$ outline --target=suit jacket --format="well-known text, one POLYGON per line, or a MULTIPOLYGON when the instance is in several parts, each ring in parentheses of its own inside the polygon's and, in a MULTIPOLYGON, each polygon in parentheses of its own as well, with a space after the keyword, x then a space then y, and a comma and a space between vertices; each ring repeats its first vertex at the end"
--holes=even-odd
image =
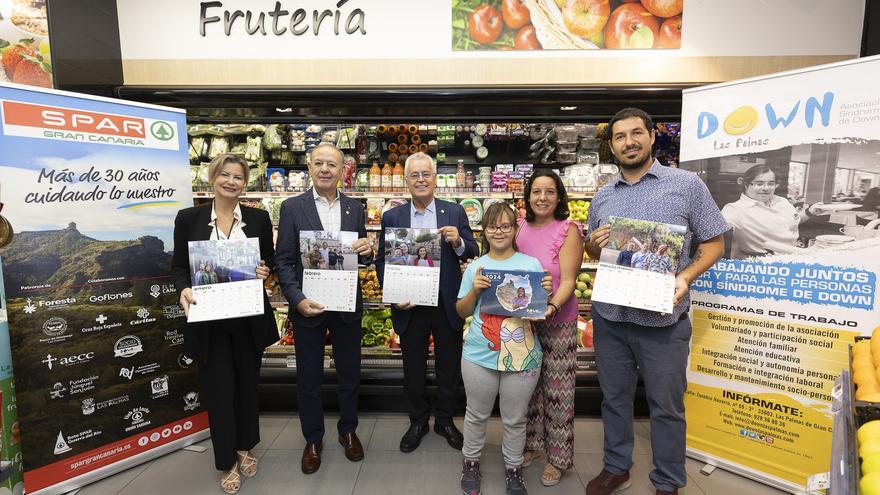
MULTIPOLYGON (((465 247, 464 251, 460 257, 456 255, 455 251, 448 242, 441 241, 441 268, 439 290, 443 297, 443 302, 450 326, 454 329, 462 329, 463 324, 455 309, 461 278, 460 262, 477 256, 478 249, 464 209, 457 203, 435 199, 437 227, 456 226, 465 247)), ((380 284, 384 282, 384 253, 385 229, 390 227, 411 228, 411 201, 385 212, 380 223, 382 227, 376 266, 380 284)), ((409 323, 411 310, 397 310, 392 306, 392 321, 395 330, 399 335, 405 332, 409 323)))
MULTIPOLYGON (((288 315, 295 326, 314 327, 321 327, 325 325, 325 314, 312 317, 305 317, 295 308, 305 297, 302 290, 303 265, 300 248, 300 231, 319 231, 324 229, 315 204, 313 188, 304 193, 287 199, 282 203, 277 242, 276 259, 282 290, 290 306, 288 315)), ((366 238, 364 207, 360 201, 346 196, 340 193, 339 197, 341 214, 341 230, 357 232, 359 238, 366 238)), ((339 313, 344 322, 360 321, 362 314, 362 295, 359 283, 357 289, 356 311, 352 313, 344 312, 339 313)), ((372 258, 368 256, 359 258, 362 263, 372 258)))
MULTIPOLYGON (((174 251, 172 265, 176 288, 180 291, 191 286, 188 241, 211 240, 213 229, 209 224, 211 220, 212 202, 202 205, 180 210, 175 220, 174 237, 174 251)), ((274 265, 273 228, 268 212, 258 209, 241 206, 243 231, 247 237, 259 237, 260 257, 271 269, 274 265)), ((251 329, 256 347, 261 355, 264 348, 278 342, 278 332, 272 308, 264 292, 264 314, 243 318, 251 329)), ((185 337, 185 355, 202 363, 206 363, 212 326, 218 322, 187 323, 184 333, 185 337)))

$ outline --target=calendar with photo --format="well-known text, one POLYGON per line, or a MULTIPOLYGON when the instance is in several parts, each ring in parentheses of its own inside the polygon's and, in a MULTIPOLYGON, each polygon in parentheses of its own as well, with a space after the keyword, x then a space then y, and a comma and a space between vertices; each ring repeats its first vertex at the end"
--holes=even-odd
POLYGON ((591 300, 671 314, 673 308, 674 284, 686 230, 684 226, 617 217, 609 217, 610 226, 609 241, 602 251, 592 293, 591 300))
POLYGON ((408 301, 416 305, 437 306, 438 302, 441 252, 440 235, 436 229, 385 228, 384 246, 379 247, 384 250, 385 258, 383 293, 383 303, 403 303, 408 301))
POLYGON ((256 277, 256 268, 260 261, 259 241, 256 237, 247 239, 195 241, 189 241, 188 246, 193 296, 197 304, 189 306, 188 322, 198 322, 234 318, 261 314, 264 309, 262 280, 256 277))
POLYGON ((480 298, 480 312, 488 314, 527 318, 543 319, 547 306, 547 292, 541 286, 541 282, 544 272, 494 270, 484 269, 481 274, 489 278, 492 286, 482 292, 480 298))
POLYGON ((325 306, 326 311, 355 312, 358 282, 358 256, 351 246, 357 239, 357 233, 346 231, 300 231, 300 248, 303 270, 303 292, 307 298, 315 301, 325 306))

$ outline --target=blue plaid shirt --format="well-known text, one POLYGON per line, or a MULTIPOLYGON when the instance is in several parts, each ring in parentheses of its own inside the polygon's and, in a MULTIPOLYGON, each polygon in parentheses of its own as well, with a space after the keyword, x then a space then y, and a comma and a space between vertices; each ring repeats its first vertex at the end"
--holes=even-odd
MULTIPOLYGON (((695 173, 663 166, 655 159, 648 171, 638 182, 631 184, 625 181, 621 175, 618 180, 607 185, 598 191, 590 205, 587 235, 595 229, 608 222, 609 217, 613 216, 686 226, 684 242, 677 264, 676 274, 689 265, 692 242, 700 243, 725 233, 729 228, 705 184, 695 173)), ((663 316, 657 312, 597 302, 593 302, 593 307, 603 318, 613 321, 634 323, 642 326, 658 327, 672 325, 690 306, 690 298, 687 294, 674 309, 673 313, 663 316)))

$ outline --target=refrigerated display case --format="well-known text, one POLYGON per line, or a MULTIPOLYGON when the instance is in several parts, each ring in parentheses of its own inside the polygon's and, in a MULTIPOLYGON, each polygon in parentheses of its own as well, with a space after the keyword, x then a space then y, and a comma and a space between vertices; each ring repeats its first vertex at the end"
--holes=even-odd
MULTIPOLYGON (((554 168, 564 175, 572 204, 572 218, 584 224, 592 194, 615 170, 601 125, 623 106, 639 106, 655 116, 657 133, 656 154, 665 164, 677 164, 677 136, 681 88, 578 89, 364 90, 288 90, 159 88, 118 88, 119 97, 184 108, 188 115, 191 165, 196 203, 211 201, 212 195, 205 180, 206 164, 217 153, 230 151, 245 156, 255 171, 242 201, 269 210, 275 224, 282 200, 308 189, 307 151, 324 140, 339 145, 354 163, 354 169, 344 176, 343 192, 362 200, 368 217, 368 235, 378 236, 378 218, 384 208, 405 201, 409 194, 400 185, 371 187, 368 176, 371 166, 402 163, 410 152, 425 151, 438 160, 438 173, 446 178, 438 184, 437 197, 460 202, 473 216, 472 228, 479 236, 479 211, 487 202, 506 201, 522 209, 522 184, 530 168, 554 168), (460 164, 472 179, 459 185, 460 164)), ((389 311, 376 289, 368 266, 360 274, 365 291, 361 410, 405 412, 401 354, 392 329, 385 329, 383 312, 389 311)), ((279 343, 265 350, 261 375, 261 405, 265 410, 295 407, 295 354, 284 314, 288 307, 277 289, 272 298, 279 320, 279 343)), ((579 347, 576 402, 577 414, 599 415, 600 394, 591 347, 579 347)), ((591 344, 588 289, 595 263, 585 259, 578 291, 580 312, 579 345, 591 344)), ((324 402, 332 410, 336 400, 336 383, 331 349, 326 347, 324 402)), ((637 414, 647 411, 640 388, 637 414)), ((429 394, 433 393, 432 361, 429 357, 429 394)))

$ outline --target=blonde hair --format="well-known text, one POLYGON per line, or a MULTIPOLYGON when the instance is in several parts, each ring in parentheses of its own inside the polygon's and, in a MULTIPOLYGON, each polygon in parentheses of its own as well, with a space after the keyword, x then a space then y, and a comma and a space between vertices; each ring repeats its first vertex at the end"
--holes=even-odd
POLYGON ((240 165, 242 169, 245 184, 249 183, 249 177, 250 169, 247 161, 243 158, 233 154, 225 153, 217 155, 210 163, 208 169, 208 174, 210 182, 213 183, 226 164, 232 163, 240 165))

